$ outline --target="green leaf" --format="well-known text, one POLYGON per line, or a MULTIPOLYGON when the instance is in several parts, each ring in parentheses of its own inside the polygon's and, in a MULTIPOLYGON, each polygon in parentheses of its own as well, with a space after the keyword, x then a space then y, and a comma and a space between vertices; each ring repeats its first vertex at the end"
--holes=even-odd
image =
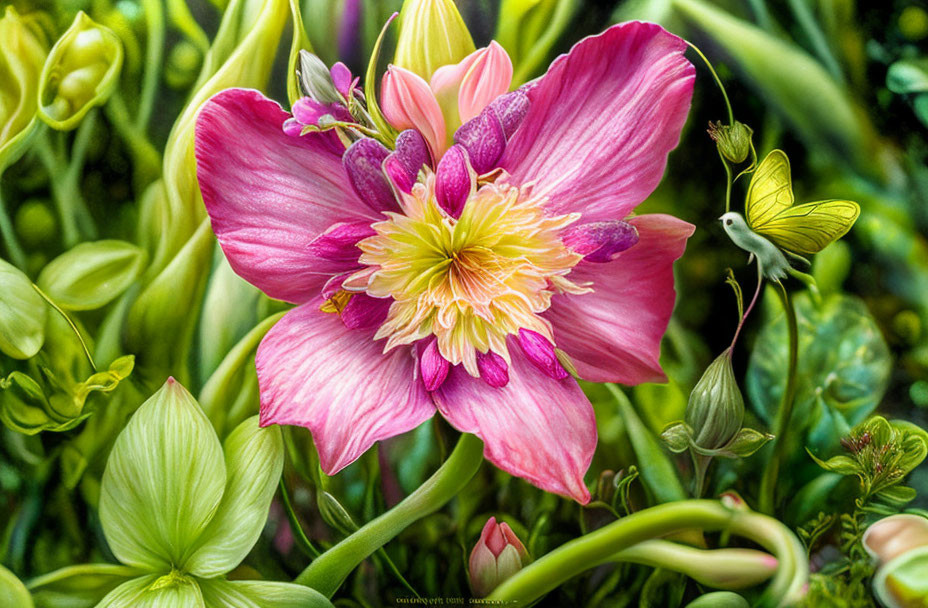
POLYGON ((28 277, 15 267, 4 260, 0 258, 0 351, 10 357, 17 359, 27 359, 33 357, 43 345, 47 312, 47 305, 33 287, 28 277))
POLYGON ((913 488, 902 485, 893 485, 878 492, 875 496, 879 499, 901 506, 913 500, 917 497, 917 491, 913 488))
MULTIPOLYGON (((11 430, 29 435, 33 435, 43 431, 63 432, 72 429, 90 415, 81 413, 81 407, 74 408, 67 398, 53 400, 47 396, 44 389, 35 379, 15 370, 5 379, 0 379, 0 421, 11 430)), ((52 397, 64 397, 55 393, 52 397)))
POLYGON ((226 481, 226 469, 221 446, 211 425, 192 396, 174 378, 169 378, 163 387, 141 406, 118 437, 110 454, 102 480, 99 510, 104 533, 113 553, 122 563, 154 571, 168 571, 175 565, 185 563, 220 504, 226 481))
POLYGON ((0 606, 22 608, 32 608, 34 604, 32 599, 28 591, 21 581, 10 571, 6 568, 0 565, 0 606))
MULTIPOLYGON (((826 297, 820 306, 816 306, 805 292, 794 298, 799 330, 798 350, 799 354, 793 422, 795 437, 807 430, 808 436, 805 444, 818 453, 833 451, 848 428, 861 422, 874 410, 886 391, 891 370, 891 356, 881 331, 862 300, 837 294, 826 297)), ((788 342, 785 318, 778 305, 773 305, 778 314, 766 324, 757 339, 749 364, 746 379, 747 393, 754 408, 767 423, 771 422, 780 403, 785 385, 785 374, 788 367, 788 342)))
POLYGON ((227 581, 222 579, 200 580, 206 608, 263 608, 271 606, 275 608, 331 608, 333 604, 325 596, 311 588, 291 583, 256 581, 227 581))
POLYGON ((60 569, 34 579, 29 582, 29 587, 37 608, 93 608, 111 591, 121 584, 143 573, 136 569, 121 565, 107 564, 83 564, 60 569))
MULTIPOLYGON (((713 454, 710 454, 728 458, 744 458, 753 454, 768 442, 775 438, 772 435, 748 428, 742 428, 736 434, 725 446, 716 450, 712 450, 713 454)), ((709 450, 698 449, 698 445, 693 447, 700 454, 708 455, 709 450)))
POLYGON ((172 574, 161 576, 154 574, 133 579, 124 583, 112 591, 98 604, 95 608, 205 608, 204 600, 199 586, 194 578, 179 576, 172 572, 172 574))
POLYGON ((661 432, 660 437, 668 449, 675 453, 680 453, 688 449, 692 442, 692 432, 685 422, 679 421, 669 425, 661 432))
POLYGON ((39 117, 55 130, 69 130, 75 127, 93 106, 103 105, 116 86, 123 59, 122 43, 117 35, 107 28, 94 22, 83 11, 79 11, 70 27, 55 44, 45 62, 39 86, 39 117))
POLYGON ((70 310, 92 310, 106 305, 126 290, 142 271, 146 258, 145 252, 131 243, 115 240, 103 240, 80 244, 52 260, 41 272, 37 281, 38 285, 59 307, 70 310))
POLYGON ((887 73, 887 88, 898 94, 904 94, 928 92, 928 58, 922 58, 897 61, 890 66, 887 73))
POLYGON ((259 428, 258 415, 244 421, 231 432, 224 445, 227 480, 226 488, 218 510, 197 542, 197 548, 184 565, 185 570, 200 577, 211 578, 227 573, 243 560, 257 540, 265 524, 272 499, 276 491, 283 468, 284 454, 282 435, 279 426, 259 428))
POLYGON ((812 452, 807 449, 807 453, 819 466, 828 471, 848 476, 851 475, 857 475, 861 473, 860 467, 856 460, 846 455, 838 455, 824 461, 816 457, 812 452))

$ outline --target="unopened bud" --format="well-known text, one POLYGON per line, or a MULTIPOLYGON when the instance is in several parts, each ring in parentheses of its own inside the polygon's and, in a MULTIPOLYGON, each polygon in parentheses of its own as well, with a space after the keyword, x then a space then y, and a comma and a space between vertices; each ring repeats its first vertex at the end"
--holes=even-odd
POLYGON ((407 69, 427 80, 441 66, 458 63, 476 50, 470 34, 453 0, 405 0, 400 15, 400 28, 393 64, 407 69))
POLYGON ((744 400, 733 373, 729 350, 726 350, 710 364, 690 395, 685 414, 685 421, 693 431, 693 443, 697 446, 708 449, 716 449, 725 446, 741 428, 744 412, 744 400))
POLYGON ((709 123, 708 134, 715 141, 720 152, 727 160, 733 163, 741 163, 746 159, 750 151, 753 132, 751 128, 737 121, 730 125, 724 125, 719 121, 709 123))
POLYGON ((497 523, 495 517, 490 517, 483 529, 480 538, 471 553, 469 561, 469 570, 472 590, 477 597, 484 597, 490 594, 498 585, 518 571, 529 561, 529 556, 524 546, 506 523, 497 523))

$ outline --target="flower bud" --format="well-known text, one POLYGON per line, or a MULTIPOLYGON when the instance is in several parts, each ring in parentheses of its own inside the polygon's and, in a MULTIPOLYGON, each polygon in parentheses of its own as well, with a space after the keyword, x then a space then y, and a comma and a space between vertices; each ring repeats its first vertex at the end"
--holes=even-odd
POLYGON ((469 571, 472 590, 477 597, 484 597, 490 594, 498 585, 518 571, 528 562, 529 557, 525 547, 506 523, 497 523, 495 517, 490 517, 483 529, 480 538, 471 553, 469 560, 469 571))
POLYGON ((3 76, 3 101, 0 105, 0 170, 13 163, 24 149, 26 138, 34 130, 39 80, 47 50, 35 34, 12 7, 8 7, 0 23, 0 39, 3 43, 0 47, 0 72, 3 76))
POLYGON ((914 608, 926 605, 928 598, 928 519, 921 516, 910 514, 898 514, 881 519, 869 527, 863 537, 862 542, 868 553, 877 560, 881 566, 874 577, 873 584, 874 593, 883 605, 892 608, 914 608))
POLYGON ((123 59, 123 49, 120 39, 109 29, 96 23, 83 12, 79 12, 71 26, 56 43, 45 63, 39 86, 39 117, 56 130, 69 130, 74 128, 92 107, 104 104, 116 86, 123 59))
POLYGON ((697 446, 708 449, 716 449, 725 446, 741 428, 744 412, 744 401, 734 376, 729 352, 726 348, 708 367, 690 395, 685 414, 685 421, 693 431, 693 443, 697 446))
POLYGON ((427 80, 441 66, 458 63, 474 51, 475 46, 468 30, 453 0, 405 0, 400 15, 400 29, 393 63, 414 73, 427 80))
POLYGON ((742 163, 747 157, 750 152, 753 129, 736 120, 732 125, 723 125, 720 120, 714 123, 710 121, 708 131, 710 137, 716 144, 723 157, 733 163, 742 163))

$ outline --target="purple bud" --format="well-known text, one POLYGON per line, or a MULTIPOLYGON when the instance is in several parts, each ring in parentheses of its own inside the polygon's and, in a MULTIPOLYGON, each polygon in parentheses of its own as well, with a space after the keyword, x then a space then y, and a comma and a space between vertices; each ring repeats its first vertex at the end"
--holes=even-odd
POLYGON ((412 129, 407 129, 400 133, 396 141, 396 150, 385 160, 384 169, 395 185, 405 192, 409 193, 416 182, 419 172, 423 166, 429 162, 429 152, 426 142, 420 133, 412 129))
POLYGON ((369 329, 381 325, 386 318, 392 302, 392 298, 375 298, 363 293, 354 293, 340 313, 340 318, 347 329, 369 329))
POLYGON ((502 124, 494 111, 488 107, 476 117, 463 124, 455 133, 454 140, 467 151, 472 166, 478 174, 483 174, 492 170, 502 155, 506 144, 506 139, 502 124))
POLYGON ((502 95, 492 102, 489 106, 495 113, 500 121, 507 139, 511 138, 523 120, 529 109, 530 103, 528 96, 520 90, 517 90, 512 92, 502 95))
POLYGON ((356 244, 366 238, 377 234, 368 222, 359 222, 341 222, 334 224, 310 242, 308 249, 311 255, 327 260, 335 261, 356 262, 361 253, 356 244))
POLYGON ((508 365, 502 356, 492 351, 485 353, 477 352, 476 359, 481 378, 489 385, 496 388, 504 387, 509 381, 508 365))
POLYGON ((451 216, 457 219, 461 214, 474 185, 472 176, 467 163, 467 157, 463 147, 454 144, 443 156, 439 162, 436 174, 435 192, 437 201, 440 207, 451 216))
POLYGON ((637 229, 629 223, 621 220, 609 220, 572 226, 566 229, 562 235, 562 243, 571 250, 584 256, 585 261, 601 263, 610 262, 620 253, 634 246, 639 240, 637 229))
POLYGON ((383 171, 382 166, 384 161, 390 153, 388 149, 375 139, 365 138, 355 142, 348 148, 343 157, 343 164, 348 174, 349 179, 355 191, 364 202, 377 212, 398 210, 398 205, 387 177, 383 171))
POLYGON ((520 327, 518 335, 519 344, 524 354, 538 369, 554 379, 559 380, 566 378, 568 374, 557 358, 553 344, 544 336, 534 331, 520 327))
POLYGON ((450 368, 450 364, 440 353, 437 344, 437 340, 433 337, 424 348, 421 348, 420 361, 420 369, 426 390, 430 392, 437 390, 447 377, 450 368))

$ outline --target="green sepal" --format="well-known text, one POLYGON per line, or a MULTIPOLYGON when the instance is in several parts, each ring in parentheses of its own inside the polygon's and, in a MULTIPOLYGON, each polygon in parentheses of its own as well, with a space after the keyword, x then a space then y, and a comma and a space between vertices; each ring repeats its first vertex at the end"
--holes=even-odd
POLYGON ((197 547, 183 566, 185 570, 199 577, 210 578, 222 575, 232 570, 243 560, 258 539, 267 519, 267 515, 283 469, 284 451, 280 428, 275 425, 260 429, 258 416, 253 416, 236 427, 225 441, 224 448, 227 477, 226 487, 219 507, 206 529, 197 540, 197 547))
POLYGON ((43 345, 45 338, 45 327, 47 315, 47 305, 33 287, 29 278, 12 264, 0 258, 0 335, 0 352, 15 359, 27 359, 33 357, 43 345))
POLYGON ((226 484, 226 466, 221 446, 211 425, 196 402, 186 389, 170 377, 160 390, 140 406, 116 440, 111 452, 102 478, 99 511, 105 537, 114 555, 124 564, 153 571, 168 571, 176 565, 184 564, 219 507, 226 484))
POLYGON ((130 243, 116 240, 103 240, 80 244, 51 261, 41 272, 37 280, 38 286, 61 308, 69 310, 92 310, 104 306, 122 294, 141 273, 147 257, 144 251, 130 243))
POLYGON ((116 87, 123 60, 123 48, 119 37, 108 28, 95 22, 83 12, 79 11, 70 27, 55 44, 45 62, 40 81, 38 95, 39 106, 38 115, 47 124, 57 130, 67 131, 75 128, 91 108, 104 104, 116 87))
POLYGON ((358 526, 343 505, 331 494, 324 491, 317 492, 317 505, 321 516, 326 523, 337 530, 345 534, 349 534, 357 530, 358 526))
POLYGON ((695 444, 692 445, 693 450, 701 455, 722 457, 731 459, 744 458, 752 455, 764 445, 775 437, 772 435, 748 428, 742 428, 735 435, 725 446, 717 449, 708 449, 702 448, 695 444))

